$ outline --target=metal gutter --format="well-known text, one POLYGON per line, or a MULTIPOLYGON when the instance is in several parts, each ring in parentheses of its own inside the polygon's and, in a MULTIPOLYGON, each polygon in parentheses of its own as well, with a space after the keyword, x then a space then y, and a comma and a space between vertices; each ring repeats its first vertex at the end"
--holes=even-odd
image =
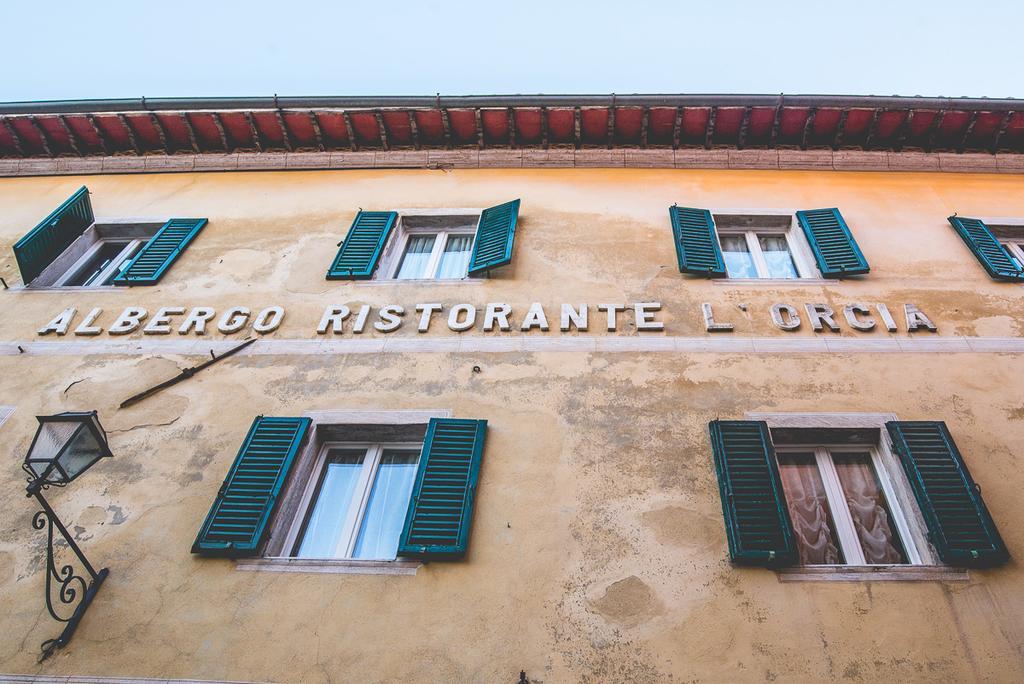
POLYGON ((1024 105, 1024 100, 1011 98, 971 98, 828 95, 800 94, 624 94, 575 95, 399 96, 238 97, 194 98, 142 98, 16 102, 0 103, 0 115, 91 113, 99 112, 285 109, 430 108, 567 107, 652 106, 719 107, 774 107, 778 106, 799 107, 865 108, 1006 111, 1020 110, 1024 105))

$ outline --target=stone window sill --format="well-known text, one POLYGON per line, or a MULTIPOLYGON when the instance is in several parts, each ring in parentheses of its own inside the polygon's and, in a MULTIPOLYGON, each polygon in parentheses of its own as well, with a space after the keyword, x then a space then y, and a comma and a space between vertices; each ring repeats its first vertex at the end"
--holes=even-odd
POLYGON ((386 561, 346 559, 316 559, 281 557, 236 559, 236 570, 262 572, 283 572, 347 574, 400 575, 415 575, 418 569, 423 564, 419 561, 400 559, 392 561, 386 561))
POLYGON ((719 278, 711 279, 711 282, 718 286, 758 286, 762 287, 791 286, 795 287, 815 285, 834 284, 839 281, 833 279, 815 278, 809 277, 805 278, 778 279, 774 278, 757 278, 741 279, 719 278))
POLYGON ((804 566, 780 569, 776 571, 780 582, 806 581, 967 581, 969 576, 966 570, 940 565, 890 565, 856 566, 839 565, 835 566, 804 566))

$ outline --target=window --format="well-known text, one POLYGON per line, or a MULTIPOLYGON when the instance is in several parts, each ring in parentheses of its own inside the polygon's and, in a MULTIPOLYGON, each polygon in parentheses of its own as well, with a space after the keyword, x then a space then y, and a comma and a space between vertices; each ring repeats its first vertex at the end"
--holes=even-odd
POLYGON ((922 561, 911 544, 904 543, 912 537, 875 448, 800 445, 796 447, 775 446, 783 489, 794 532, 800 565, 841 565, 918 564, 922 561))
POLYGON ((272 564, 280 561, 291 567, 304 564, 351 568, 392 566, 395 559, 459 560, 466 555, 488 421, 452 418, 435 411, 314 411, 303 417, 256 416, 192 546, 192 553, 235 558, 258 558, 272 564))
POLYGON ((405 244, 393 278, 398 279, 458 279, 466 277, 474 240, 474 233, 455 230, 445 230, 436 232, 407 230, 405 237, 405 244))
POLYGON ((819 278, 843 278, 868 274, 870 268, 845 220, 837 208, 802 210, 791 213, 758 212, 747 210, 742 213, 714 213, 710 210, 672 205, 669 212, 679 271, 704 278, 726 278, 737 280, 819 278))
POLYGON ((472 253, 479 213, 460 215, 429 215, 401 214, 398 223, 398 228, 386 253, 384 267, 381 272, 381 277, 403 280, 446 280, 466 278, 472 253))
POLYGON ((323 446, 314 472, 316 476, 306 494, 306 513, 290 554, 300 558, 348 558, 374 560, 395 560, 416 474, 421 444, 373 444, 363 445, 331 443, 323 446))
POLYGON ((494 269, 511 263, 520 203, 519 199, 482 210, 469 209, 365 211, 360 209, 325 275, 328 280, 461 280, 469 276, 484 277, 494 269))
POLYGON ((890 414, 826 413, 798 414, 754 413, 746 420, 713 420, 708 427, 722 503, 730 556, 734 563, 777 568, 803 566, 807 575, 911 579, 944 567, 991 567, 1007 562, 1009 554, 992 517, 947 426, 941 421, 900 421, 890 414))
POLYGON ((140 239, 127 239, 105 238, 94 243, 84 255, 76 261, 66 273, 58 279, 55 286, 76 286, 93 287, 111 285, 113 280, 122 273, 130 260, 147 241, 140 239))
POLYGON ((714 218, 727 276, 731 279, 794 279, 804 277, 815 277, 819 274, 812 267, 806 253, 806 245, 794 228, 792 216, 760 216, 716 214, 714 218))
POLYGON ((97 287, 117 285, 154 285, 208 222, 205 218, 173 218, 164 222, 96 220, 87 188, 83 186, 14 245, 13 250, 25 285, 36 287, 97 287))

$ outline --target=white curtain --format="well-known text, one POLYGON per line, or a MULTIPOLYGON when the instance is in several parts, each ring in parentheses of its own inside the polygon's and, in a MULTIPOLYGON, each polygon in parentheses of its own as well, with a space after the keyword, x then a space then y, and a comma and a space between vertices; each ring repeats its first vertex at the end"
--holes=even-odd
POLYGON ((353 552, 353 558, 372 559, 395 559, 399 541, 404 524, 417 471, 418 452, 386 450, 382 456, 353 552))
POLYGON ((470 235, 453 235, 448 238, 439 267, 438 278, 445 279, 458 279, 466 276, 471 255, 474 236, 470 235))
POLYGON ((840 564, 844 562, 832 523, 825 489, 813 455, 780 455, 780 470, 785 494, 796 537, 801 565, 840 564))
POLYGON ((835 466, 867 564, 895 564, 907 562, 900 543, 891 521, 891 517, 882 491, 871 463, 868 454, 834 455, 835 466))

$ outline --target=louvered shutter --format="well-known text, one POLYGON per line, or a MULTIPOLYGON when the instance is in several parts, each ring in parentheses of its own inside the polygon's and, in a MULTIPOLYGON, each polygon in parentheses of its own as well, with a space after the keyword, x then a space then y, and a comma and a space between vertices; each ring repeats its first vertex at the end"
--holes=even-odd
POLYGON ((13 249, 24 284, 28 284, 73 243, 95 221, 88 190, 84 185, 14 245, 13 249))
POLYGON ((205 555, 239 557, 257 555, 277 499, 299 449, 311 423, 311 418, 260 417, 255 419, 192 547, 192 552, 205 555))
POLYGON ((944 422, 938 421, 890 421, 886 425, 896 451, 906 472, 930 533, 929 537, 943 562, 954 566, 987 567, 1002 564, 1009 559, 1008 551, 982 498, 979 487, 973 480, 944 422))
POLYGON ((520 201, 519 199, 486 209, 481 213, 474 243, 473 251, 468 269, 468 275, 474 275, 511 262, 520 201))
POLYGON ((467 549, 474 502, 487 426, 487 420, 431 419, 426 432, 416 479, 398 549, 398 555, 435 559, 452 559, 464 557, 467 549))
POLYGON ((796 564, 798 558, 793 530, 784 495, 778 467, 767 424, 762 421, 717 421, 710 422, 710 432, 725 521, 730 554, 733 562, 746 565, 781 566, 796 564))
POLYGON ((397 212, 367 211, 360 210, 356 216, 327 273, 327 279, 369 279, 373 274, 388 238, 396 222, 397 212))
POLYGON ((173 218, 166 222, 112 281, 114 285, 131 286, 152 285, 157 283, 178 257, 205 226, 207 222, 207 218, 173 218))
POLYGON ((869 266, 839 210, 835 208, 798 211, 796 215, 814 255, 821 275, 827 278, 841 278, 846 276, 866 274, 870 271, 869 266))
POLYGON ((719 278, 727 275, 720 246, 710 211, 703 209, 673 206, 669 210, 677 257, 679 271, 711 278, 719 278))
POLYGON ((982 220, 964 217, 952 216, 947 219, 953 227, 977 258, 992 278, 999 280, 1019 281, 1024 280, 1024 270, 1011 256, 982 220))

